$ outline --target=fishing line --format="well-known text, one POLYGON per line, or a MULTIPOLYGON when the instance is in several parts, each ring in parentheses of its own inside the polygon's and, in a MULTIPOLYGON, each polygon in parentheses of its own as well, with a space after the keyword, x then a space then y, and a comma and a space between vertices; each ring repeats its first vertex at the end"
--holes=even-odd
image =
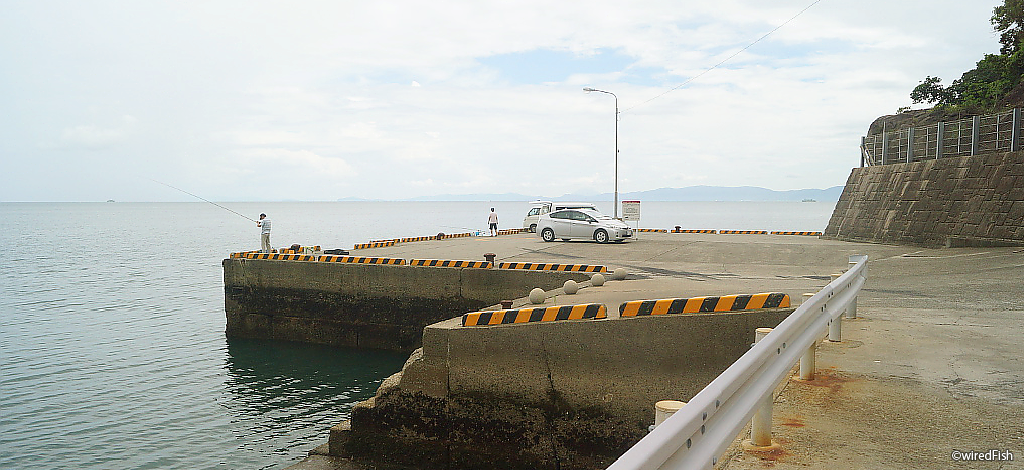
POLYGON ((253 222, 258 222, 240 213, 216 203, 189 192, 166 183, 161 182, 150 178, 146 178, 151 181, 171 188, 196 198, 211 204, 228 211, 253 222))

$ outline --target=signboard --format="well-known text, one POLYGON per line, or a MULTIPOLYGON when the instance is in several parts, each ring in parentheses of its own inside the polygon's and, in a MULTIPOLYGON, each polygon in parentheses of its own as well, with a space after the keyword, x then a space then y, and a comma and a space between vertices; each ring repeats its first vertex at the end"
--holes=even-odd
POLYGON ((640 203, 639 199, 634 201, 621 201, 621 212, 623 221, 639 221, 641 213, 640 208, 640 203))

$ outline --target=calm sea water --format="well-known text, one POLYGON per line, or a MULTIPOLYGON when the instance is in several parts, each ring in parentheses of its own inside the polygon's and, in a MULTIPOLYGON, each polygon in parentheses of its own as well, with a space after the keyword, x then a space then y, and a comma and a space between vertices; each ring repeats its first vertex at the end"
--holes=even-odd
MULTIPOLYGON (((256 224, 210 203, 0 203, 0 448, 0 469, 75 469, 271 469, 284 468, 327 439, 329 426, 347 418, 351 405, 372 395, 382 380, 400 369, 406 354, 351 350, 283 342, 226 339, 221 261, 231 251, 259 248, 256 224)), ((330 203, 221 203, 252 218, 264 211, 273 219, 273 245, 308 244, 345 248, 367 240, 485 229, 490 206, 498 211, 502 228, 519 226, 530 205, 519 202, 338 202, 330 203)), ((824 231, 835 203, 651 202, 642 204, 642 227, 824 231)), ((612 204, 598 204, 607 214, 612 204)))

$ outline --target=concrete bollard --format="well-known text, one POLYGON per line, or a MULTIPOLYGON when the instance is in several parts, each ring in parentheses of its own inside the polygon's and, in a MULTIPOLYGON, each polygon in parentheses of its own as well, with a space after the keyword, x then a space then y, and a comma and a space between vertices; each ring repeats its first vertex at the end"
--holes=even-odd
POLYGON ((655 417, 654 426, 656 427, 662 423, 666 419, 672 415, 686 404, 685 402, 674 400, 660 400, 655 405, 655 417))
POLYGON ((545 300, 545 291, 540 288, 535 288, 530 291, 529 296, 529 300, 534 304, 543 304, 545 300))
POLYGON ((597 286, 601 286, 603 285, 605 281, 605 277, 600 273, 596 273, 592 275, 591 280, 591 285, 597 287, 597 286))
POLYGON ((567 294, 572 295, 577 293, 579 289, 578 285, 575 281, 570 279, 566 281, 563 285, 563 291, 567 294))
POLYGON ((623 280, 626 278, 627 274, 626 270, 623 268, 618 268, 612 271, 611 278, 613 280, 623 280))
MULTIPOLYGON (((764 398, 753 416, 751 422, 751 430, 750 445, 757 447, 768 447, 772 445, 771 436, 771 429, 773 398, 773 391, 769 391, 768 395, 764 398)), ((755 343, 759 341, 772 331, 772 328, 757 328, 755 334, 755 343)))

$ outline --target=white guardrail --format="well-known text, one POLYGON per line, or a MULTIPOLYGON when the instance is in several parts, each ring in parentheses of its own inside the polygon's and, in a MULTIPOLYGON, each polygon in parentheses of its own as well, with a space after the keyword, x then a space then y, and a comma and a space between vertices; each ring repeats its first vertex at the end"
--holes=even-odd
POLYGON ((856 317, 856 298, 867 277, 867 255, 850 255, 848 271, 806 300, 791 314, 681 408, 654 429, 613 463, 607 470, 624 470, 713 469, 721 455, 736 439, 741 430, 764 405, 770 406, 772 393, 793 367, 828 331, 830 340, 839 341, 841 316, 845 312, 850 319, 856 317))

